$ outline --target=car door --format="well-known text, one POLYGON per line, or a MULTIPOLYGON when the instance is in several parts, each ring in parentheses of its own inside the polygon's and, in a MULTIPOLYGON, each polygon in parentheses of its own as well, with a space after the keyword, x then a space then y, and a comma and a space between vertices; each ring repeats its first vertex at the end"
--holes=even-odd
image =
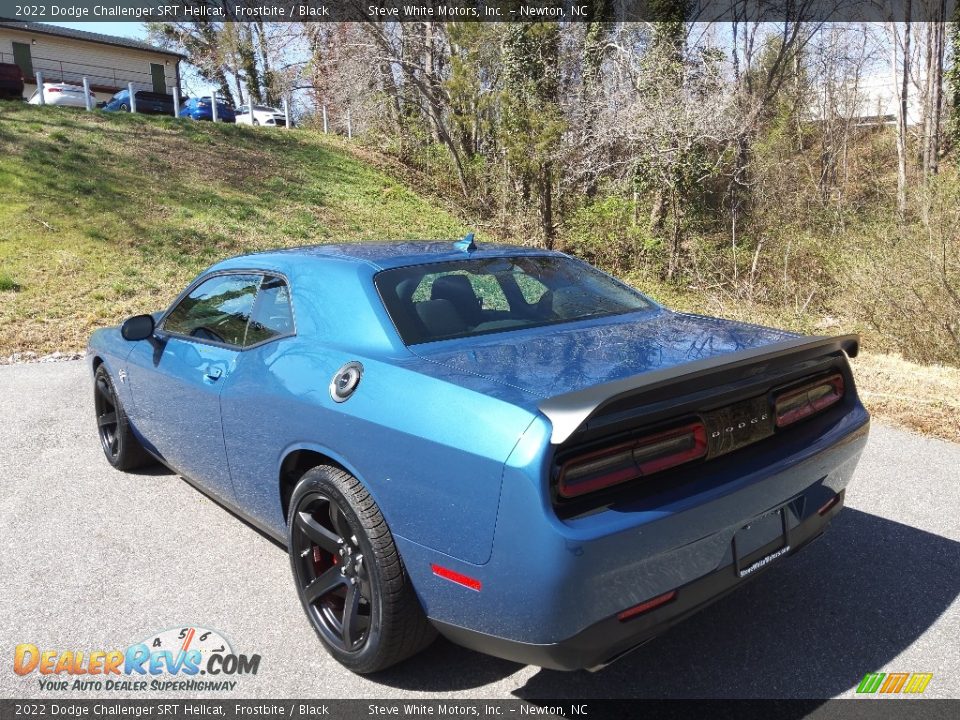
POLYGON ((154 340, 139 342, 128 359, 128 376, 134 401, 135 421, 143 434, 168 464, 215 495, 232 502, 235 498, 225 450, 220 407, 220 395, 240 359, 250 316, 262 278, 261 274, 249 272, 228 272, 204 278, 189 289, 160 321, 154 340))

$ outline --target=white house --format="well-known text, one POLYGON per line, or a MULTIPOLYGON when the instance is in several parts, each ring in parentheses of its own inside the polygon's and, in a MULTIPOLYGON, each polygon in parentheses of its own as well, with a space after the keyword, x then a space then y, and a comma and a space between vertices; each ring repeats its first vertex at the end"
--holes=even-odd
POLYGON ((60 27, 43 23, 0 21, 0 63, 17 63, 23 72, 26 83, 24 94, 28 98, 35 90, 35 73, 42 72, 44 82, 62 82, 80 84, 85 75, 99 100, 105 100, 131 83, 138 89, 167 93, 180 86, 179 62, 184 56, 174 52, 158 48, 137 40, 60 27))
MULTIPOLYGON (((880 74, 863 76, 857 83, 849 82, 833 87, 829 100, 825 88, 819 88, 815 96, 815 103, 810 109, 811 119, 824 120, 831 112, 826 111, 828 106, 832 109, 832 114, 847 118, 859 124, 893 124, 896 120, 899 101, 899 89, 892 76, 880 74)), ((912 126, 922 122, 922 105, 918 83, 913 82, 908 89, 907 106, 907 124, 912 126)))

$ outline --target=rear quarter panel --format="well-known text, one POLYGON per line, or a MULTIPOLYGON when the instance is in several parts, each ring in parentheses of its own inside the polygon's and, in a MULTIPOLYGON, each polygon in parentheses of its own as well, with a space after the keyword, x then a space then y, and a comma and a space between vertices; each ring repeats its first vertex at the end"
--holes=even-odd
POLYGON ((504 462, 532 419, 528 413, 495 399, 389 364, 337 350, 305 348, 303 342, 291 338, 245 353, 221 399, 225 438, 238 500, 243 509, 281 534, 286 525, 280 496, 279 473, 284 457, 293 450, 308 449, 328 455, 360 479, 377 502, 393 533, 476 565, 488 561, 491 551, 504 462), (333 375, 344 363, 358 360, 364 365, 363 379, 354 395, 344 403, 335 403, 327 390, 333 375))
POLYGON ((492 393, 465 388, 444 379, 445 369, 425 373, 430 366, 397 343, 385 321, 382 307, 368 280, 371 270, 352 263, 329 262, 318 275, 293 266, 288 269, 298 335, 245 351, 221 396, 223 428, 237 499, 243 510, 279 534, 287 532, 279 484, 279 469, 288 452, 306 448, 328 455, 358 477, 376 500, 393 534, 470 563, 481 564, 490 559, 504 464, 534 415, 492 393), (335 403, 328 389, 335 372, 349 361, 360 361, 365 369, 357 391, 344 403, 335 403))

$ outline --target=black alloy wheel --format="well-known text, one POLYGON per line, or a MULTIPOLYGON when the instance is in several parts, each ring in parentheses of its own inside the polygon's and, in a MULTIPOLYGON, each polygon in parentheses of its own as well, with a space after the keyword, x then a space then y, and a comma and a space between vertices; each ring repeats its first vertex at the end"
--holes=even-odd
POLYGON ((298 578, 300 591, 312 622, 327 643, 342 651, 351 652, 362 646, 370 631, 375 600, 369 571, 365 564, 364 553, 358 538, 335 501, 316 491, 300 500, 294 520, 295 525, 293 553, 299 559, 298 578))
POLYGON ((120 441, 118 431, 117 399, 107 373, 98 371, 95 378, 95 408, 99 437, 104 453, 114 465, 120 449, 120 441))
POLYGON ((337 467, 319 466, 305 473, 292 493, 288 523, 288 545, 295 584, 302 605, 321 642, 338 662, 356 673, 373 673, 403 660, 429 645, 437 634, 426 618, 380 510, 362 484, 350 474, 337 467))
POLYGON ((142 446, 131 429, 129 421, 117 396, 113 382, 105 366, 101 364, 96 370, 94 378, 94 403, 98 434, 103 451, 109 463, 119 470, 129 470, 151 463, 153 459, 142 446))

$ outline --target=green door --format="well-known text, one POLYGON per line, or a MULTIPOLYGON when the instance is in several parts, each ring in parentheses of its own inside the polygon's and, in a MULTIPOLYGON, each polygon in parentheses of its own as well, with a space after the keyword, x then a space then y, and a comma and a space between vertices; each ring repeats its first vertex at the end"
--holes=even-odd
POLYGON ((14 59, 23 74, 25 81, 32 82, 35 80, 31 54, 31 49, 29 44, 12 42, 14 59))
POLYGON ((167 90, 166 85, 165 69, 163 65, 159 64, 151 63, 151 71, 153 87, 153 92, 166 94, 167 90))

